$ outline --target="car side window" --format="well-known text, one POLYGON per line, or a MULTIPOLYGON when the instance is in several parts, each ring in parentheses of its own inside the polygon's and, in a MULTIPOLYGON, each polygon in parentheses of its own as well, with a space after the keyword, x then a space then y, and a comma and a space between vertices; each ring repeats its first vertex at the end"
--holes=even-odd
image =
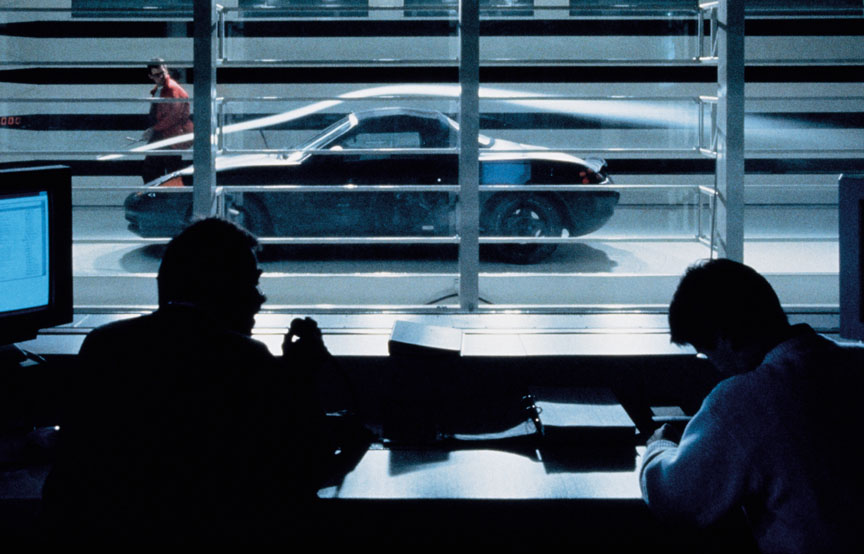
POLYGON ((388 131, 383 129, 376 132, 360 132, 346 138, 341 143, 342 148, 349 149, 395 148, 421 148, 420 134, 416 131, 388 131))
POLYGON ((448 126, 437 120, 433 120, 425 123, 422 129, 422 148, 445 148, 457 146, 457 138, 455 132, 448 126))

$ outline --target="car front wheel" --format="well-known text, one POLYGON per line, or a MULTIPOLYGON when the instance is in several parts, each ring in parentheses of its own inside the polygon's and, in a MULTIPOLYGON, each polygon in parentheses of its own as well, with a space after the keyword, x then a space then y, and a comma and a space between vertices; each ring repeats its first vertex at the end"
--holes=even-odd
POLYGON ((274 235, 269 215, 266 209, 257 198, 247 196, 243 199, 242 204, 233 202, 229 203, 228 212, 229 218, 234 222, 243 227, 257 237, 270 236, 274 235))

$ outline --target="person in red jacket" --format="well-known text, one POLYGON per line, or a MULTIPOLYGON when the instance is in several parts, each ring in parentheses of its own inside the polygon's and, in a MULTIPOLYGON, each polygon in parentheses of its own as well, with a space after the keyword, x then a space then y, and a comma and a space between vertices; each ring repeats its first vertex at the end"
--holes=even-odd
MULTIPOLYGON (((193 125, 190 115, 190 102, 153 102, 151 106, 149 116, 150 126, 142 133, 141 140, 150 143, 193 132, 193 125)), ((163 60, 157 57, 147 66, 149 78, 154 82, 155 86, 151 91, 151 96, 166 99, 188 99, 189 95, 171 76, 163 60)), ((145 183, 182 167, 182 156, 147 156, 144 162, 143 177, 145 183)), ((168 145, 172 149, 187 149, 191 147, 192 141, 168 145)))

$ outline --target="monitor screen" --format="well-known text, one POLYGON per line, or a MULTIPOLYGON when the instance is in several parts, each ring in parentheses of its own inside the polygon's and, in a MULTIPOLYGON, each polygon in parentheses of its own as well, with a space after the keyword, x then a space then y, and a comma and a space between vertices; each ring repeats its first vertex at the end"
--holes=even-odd
POLYGON ((40 329, 69 322, 72 316, 71 221, 71 181, 68 168, 57 166, 0 168, 0 346, 33 338, 40 329))

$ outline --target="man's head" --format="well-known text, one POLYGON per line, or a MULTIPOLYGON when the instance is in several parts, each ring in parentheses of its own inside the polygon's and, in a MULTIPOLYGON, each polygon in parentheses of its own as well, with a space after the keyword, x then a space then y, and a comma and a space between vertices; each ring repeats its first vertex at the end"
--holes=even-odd
POLYGON ((165 83, 169 75, 167 67, 161 58, 155 58, 147 65, 148 74, 149 78, 158 86, 164 86, 165 83))
POLYGON ((705 355, 723 372, 738 373, 754 369, 768 351, 781 341, 788 331, 789 323, 776 294, 765 278, 748 266, 725 258, 700 262, 687 269, 678 286, 669 308, 669 324, 672 342, 681 345, 689 344, 705 355))
POLYGON ((207 218, 192 224, 170 242, 164 254, 157 278, 160 308, 173 303, 192 304, 205 311, 210 316, 220 320, 233 330, 248 334, 254 326, 254 316, 266 299, 258 286, 261 272, 258 266, 256 254, 259 247, 257 239, 245 230, 230 222, 216 218, 207 218))

